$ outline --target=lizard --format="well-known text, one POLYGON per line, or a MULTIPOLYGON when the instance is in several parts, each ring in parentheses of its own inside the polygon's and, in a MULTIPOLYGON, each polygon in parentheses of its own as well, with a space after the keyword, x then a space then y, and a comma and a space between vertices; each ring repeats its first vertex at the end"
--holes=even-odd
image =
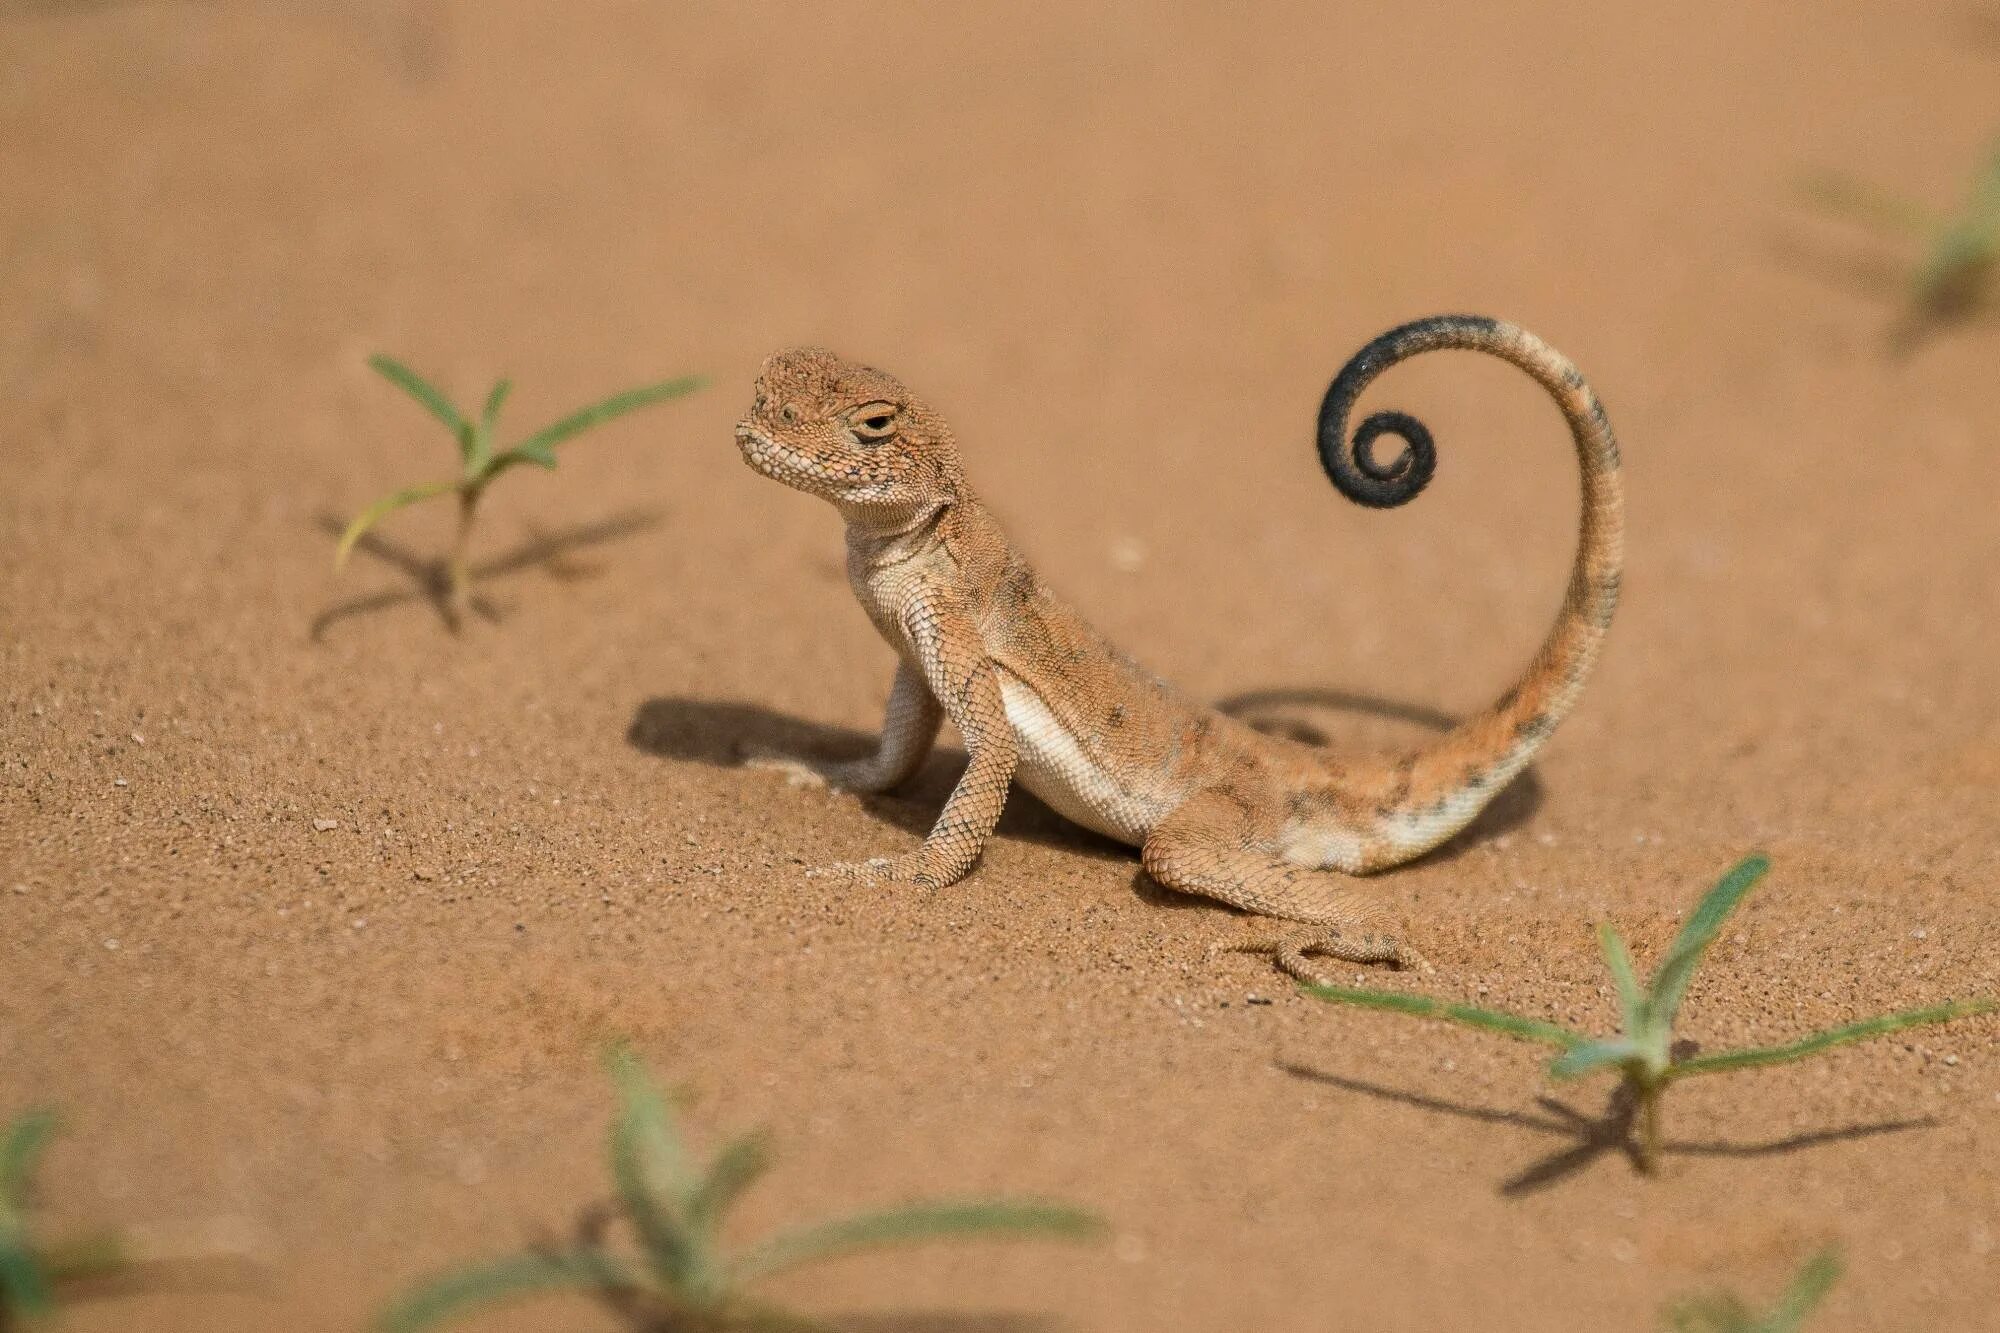
POLYGON ((836 869, 939 889, 963 879, 976 864, 1016 781, 1065 818, 1137 849, 1146 874, 1159 884, 1292 924, 1253 946, 1301 981, 1322 979, 1309 957, 1403 965, 1415 960, 1378 903, 1349 879, 1406 863, 1454 837, 1527 765, 1576 702, 1614 616, 1622 570, 1623 506, 1619 450, 1601 402, 1571 361, 1523 327, 1480 316, 1443 315, 1403 324, 1368 343, 1336 375, 1320 404, 1318 458, 1337 490, 1359 505, 1382 510, 1414 499, 1435 473, 1436 442, 1420 420, 1399 411, 1374 412, 1347 438, 1350 411, 1368 385, 1388 367, 1431 349, 1468 349, 1493 355, 1523 370, 1555 400, 1570 430, 1583 482, 1578 542, 1562 608, 1527 671, 1491 705, 1400 758, 1360 762, 1257 729, 1195 701, 1128 658, 1038 578, 969 485, 952 431, 938 411, 889 374, 815 347, 781 351, 764 360, 735 439, 745 461, 760 474, 831 502, 845 521, 848 583, 898 660, 875 752, 846 762, 804 761, 807 775, 853 793, 889 792, 919 771, 947 717, 962 735, 969 760, 930 832, 914 852, 836 869), (1395 458, 1378 460, 1374 447, 1384 434, 1402 442, 1395 458))

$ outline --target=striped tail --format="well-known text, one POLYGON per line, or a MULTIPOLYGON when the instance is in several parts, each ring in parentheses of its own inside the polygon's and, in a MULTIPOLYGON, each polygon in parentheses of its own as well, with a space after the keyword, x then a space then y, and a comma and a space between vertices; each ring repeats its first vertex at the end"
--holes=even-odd
POLYGON ((1408 323, 1377 338, 1352 358, 1330 385, 1319 415, 1318 448, 1323 467, 1342 494, 1365 507, 1388 508, 1408 502, 1424 488, 1435 470, 1435 445, 1426 427, 1401 412, 1376 412, 1364 420, 1347 446, 1346 425, 1354 402, 1380 373, 1407 358, 1437 349, 1475 349, 1525 370, 1557 402, 1570 427, 1581 471, 1582 499, 1578 548, 1564 604, 1542 646, 1518 683, 1496 702, 1396 766, 1385 787, 1352 793, 1374 815, 1362 832, 1362 870, 1380 869, 1410 860, 1456 835, 1527 764, 1577 701, 1612 619, 1620 591, 1624 518, 1618 447, 1602 405, 1571 361, 1530 332, 1512 324, 1476 316, 1439 316, 1408 323), (1386 465, 1374 457, 1374 442, 1383 434, 1399 437, 1405 448, 1386 465))

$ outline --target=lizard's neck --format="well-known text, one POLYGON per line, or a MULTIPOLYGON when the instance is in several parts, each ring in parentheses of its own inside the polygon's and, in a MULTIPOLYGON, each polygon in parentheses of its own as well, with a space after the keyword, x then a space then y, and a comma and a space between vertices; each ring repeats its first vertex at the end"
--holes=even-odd
POLYGON ((942 519, 955 505, 965 502, 963 497, 943 496, 934 500, 886 513, 878 509, 843 509, 850 558, 858 558, 865 566, 878 566, 901 562, 927 553, 940 545, 942 519))

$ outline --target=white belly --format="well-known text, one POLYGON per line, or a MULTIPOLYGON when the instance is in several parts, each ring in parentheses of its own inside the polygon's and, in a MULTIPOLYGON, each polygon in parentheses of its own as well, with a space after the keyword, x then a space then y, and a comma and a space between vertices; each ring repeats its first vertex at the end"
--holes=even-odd
POLYGON ((1058 813, 1084 827, 1133 846, 1139 846, 1154 823, 1166 813, 1156 802, 1115 782, 1078 745, 1035 692, 1003 669, 999 674, 1005 712, 1018 746, 1017 780, 1058 813))

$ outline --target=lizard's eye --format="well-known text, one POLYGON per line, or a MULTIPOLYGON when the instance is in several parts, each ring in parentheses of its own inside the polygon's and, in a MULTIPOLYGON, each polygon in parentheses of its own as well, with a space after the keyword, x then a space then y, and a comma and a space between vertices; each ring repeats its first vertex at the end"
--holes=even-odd
POLYGON ((788 425, 796 424, 799 419, 799 413, 797 407, 791 403, 785 403, 780 410, 780 416, 783 422, 788 425))
POLYGON ((877 403, 863 406, 850 421, 850 429, 858 441, 867 445, 878 444, 894 435, 896 430, 897 410, 893 404, 877 403))

